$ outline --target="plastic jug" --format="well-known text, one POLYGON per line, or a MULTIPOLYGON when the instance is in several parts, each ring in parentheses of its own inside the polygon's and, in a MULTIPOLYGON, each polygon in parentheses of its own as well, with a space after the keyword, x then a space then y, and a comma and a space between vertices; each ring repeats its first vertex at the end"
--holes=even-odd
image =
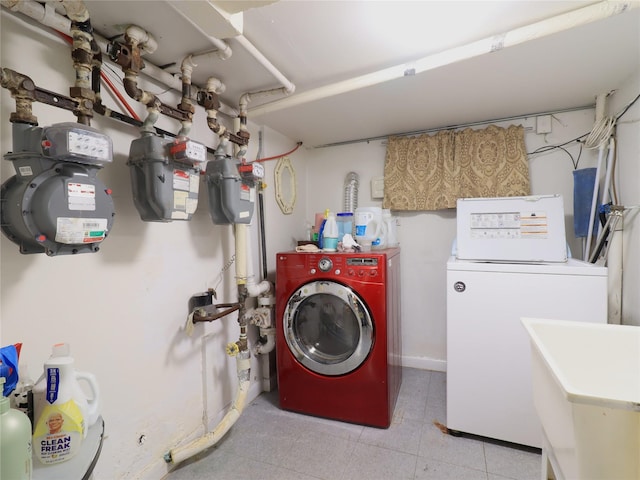
POLYGON ((386 229, 382 219, 382 209, 379 207, 360 207, 356 209, 354 217, 356 241, 359 243, 371 244, 372 248, 384 248, 385 242, 386 229))
POLYGON ((391 213, 390 209, 382 209, 382 215, 383 221, 385 224, 387 233, 386 238, 387 247, 397 247, 399 244, 397 233, 397 226, 395 217, 391 213))
POLYGON ((353 212, 342 212, 337 214, 338 233, 338 237, 340 241, 341 241, 345 234, 353 235, 353 212))
POLYGON ((323 250, 328 251, 336 251, 339 238, 339 233, 335 215, 329 211, 327 214, 327 218, 324 225, 323 232, 323 250))
POLYGON ((34 386, 34 417, 36 421, 33 437, 34 454, 43 464, 53 464, 62 462, 71 458, 78 452, 90 426, 98 420, 99 391, 94 375, 74 370, 74 360, 69 354, 69 344, 54 344, 51 357, 45 362, 43 374, 34 386), (86 381, 91 391, 92 398, 88 399, 80 385, 79 380, 86 381))

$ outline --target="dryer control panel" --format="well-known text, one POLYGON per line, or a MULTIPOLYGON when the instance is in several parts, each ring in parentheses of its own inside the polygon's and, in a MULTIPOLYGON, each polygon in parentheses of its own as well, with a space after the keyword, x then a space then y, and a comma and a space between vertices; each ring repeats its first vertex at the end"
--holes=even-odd
POLYGON ((317 262, 317 270, 313 264, 310 272, 311 274, 322 273, 331 273, 336 276, 343 276, 355 278, 373 278, 379 276, 378 264, 379 266, 379 258, 366 256, 350 257, 335 255, 330 256, 321 256, 317 262))
POLYGON ((323 280, 335 280, 347 285, 352 281, 369 284, 383 284, 386 280, 387 274, 393 258, 399 253, 399 249, 387 249, 378 251, 353 253, 331 252, 281 252, 276 255, 279 274, 278 282, 290 285, 296 285, 299 281, 323 280))

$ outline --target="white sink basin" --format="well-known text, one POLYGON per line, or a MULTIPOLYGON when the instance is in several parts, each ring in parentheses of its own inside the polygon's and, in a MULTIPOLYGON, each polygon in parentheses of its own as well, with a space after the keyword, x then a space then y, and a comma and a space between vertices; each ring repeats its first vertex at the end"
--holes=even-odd
POLYGON ((553 320, 521 319, 531 339, 534 403, 543 427, 543 475, 551 465, 556 478, 570 480, 640 480, 640 327, 553 320))

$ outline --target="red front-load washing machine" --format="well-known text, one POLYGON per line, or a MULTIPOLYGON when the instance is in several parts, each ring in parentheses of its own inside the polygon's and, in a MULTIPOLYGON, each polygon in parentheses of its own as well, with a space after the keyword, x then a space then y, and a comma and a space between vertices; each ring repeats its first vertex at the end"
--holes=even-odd
POLYGON ((279 397, 281 408, 301 413, 372 426, 386 428, 390 425, 401 382, 400 285, 400 250, 396 248, 362 253, 294 252, 277 253, 276 261, 276 298, 277 325, 276 348, 279 397))

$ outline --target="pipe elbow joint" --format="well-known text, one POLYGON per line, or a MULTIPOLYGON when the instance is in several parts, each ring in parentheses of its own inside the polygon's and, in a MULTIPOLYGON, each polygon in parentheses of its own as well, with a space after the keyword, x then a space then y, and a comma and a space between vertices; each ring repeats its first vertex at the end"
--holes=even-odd
POLYGON ((187 79, 191 82, 191 75, 194 68, 198 66, 193 60, 193 55, 189 54, 191 55, 186 56, 181 63, 181 70, 183 77, 183 83, 187 79))
POLYGON ((207 92, 212 92, 216 94, 220 94, 226 92, 226 86, 220 79, 213 77, 208 77, 206 84, 206 88, 205 86, 207 92))
POLYGON ((265 280, 258 284, 252 283, 247 283, 247 292, 250 297, 257 297, 264 293, 268 292, 271 287, 271 283, 265 280))
POLYGON ((157 43, 154 37, 153 37, 145 30, 135 25, 129 25, 125 31, 125 41, 143 50, 143 53, 152 54, 157 48, 157 43))
POLYGON ((224 42, 220 41, 222 48, 219 48, 217 52, 216 52, 218 57, 222 60, 226 60, 232 56, 232 50, 226 42, 224 42))

